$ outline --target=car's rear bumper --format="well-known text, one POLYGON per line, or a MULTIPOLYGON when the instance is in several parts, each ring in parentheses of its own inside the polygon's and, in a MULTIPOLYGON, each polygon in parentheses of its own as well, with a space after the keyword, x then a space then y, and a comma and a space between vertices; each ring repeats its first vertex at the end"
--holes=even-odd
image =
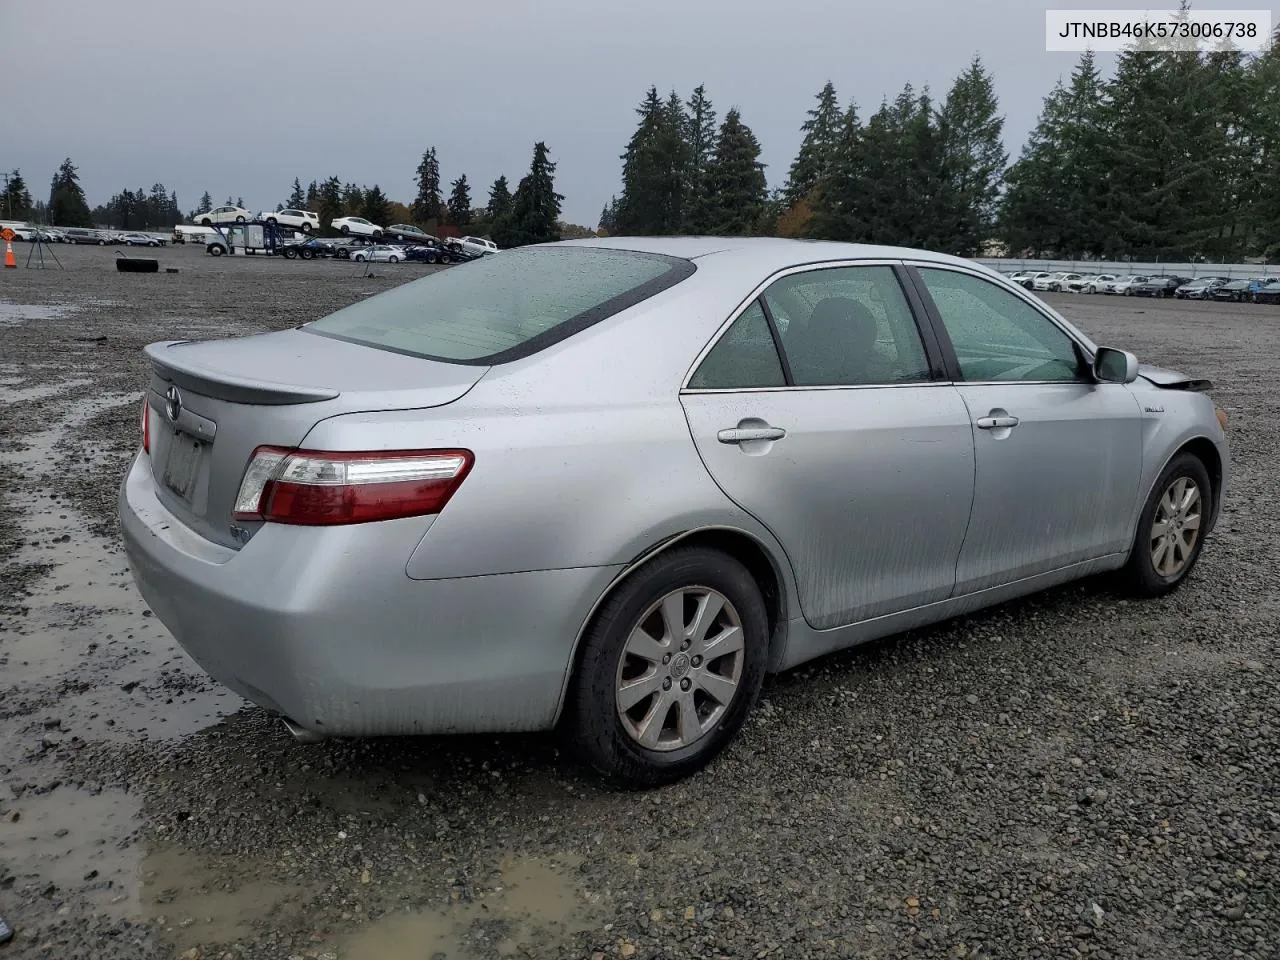
POLYGON ((421 520, 327 528, 266 525, 239 551, 212 544, 181 524, 158 500, 146 458, 138 457, 120 487, 119 511, 130 567, 143 597, 189 655, 212 676, 252 702, 284 715, 303 728, 325 734, 344 735, 540 730, 554 724, 576 636, 591 608, 620 568, 594 567, 427 581, 410 580, 404 567, 421 534, 421 520))

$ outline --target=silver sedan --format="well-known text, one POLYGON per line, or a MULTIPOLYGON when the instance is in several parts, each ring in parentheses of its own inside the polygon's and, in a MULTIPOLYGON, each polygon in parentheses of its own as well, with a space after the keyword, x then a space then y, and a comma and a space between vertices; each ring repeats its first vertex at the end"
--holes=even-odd
POLYGON ((1102 571, 1117 571, 1137 594, 1161 595, 1188 576, 1220 511, 1229 466, 1224 420, 1200 379, 1140 365, 1132 354, 1096 345, 1045 304, 1002 276, 968 261, 906 249, 765 239, 606 239, 511 249, 401 286, 296 329, 232 340, 151 344, 140 451, 120 489, 120 514, 131 567, 143 596, 189 654, 216 679, 283 718, 297 737, 558 729, 583 761, 622 784, 655 784, 694 772, 735 736, 766 676, 830 652, 1102 571))

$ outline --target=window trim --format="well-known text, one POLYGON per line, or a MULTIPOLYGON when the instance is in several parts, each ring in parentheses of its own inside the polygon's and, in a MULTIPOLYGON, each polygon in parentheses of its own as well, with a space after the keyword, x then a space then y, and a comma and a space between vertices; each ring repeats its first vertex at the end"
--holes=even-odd
POLYGON ((753 289, 730 314, 695 357, 681 381, 680 394, 718 394, 793 391, 816 391, 906 388, 951 385, 951 376, 945 361, 946 355, 938 341, 923 301, 915 290, 915 283, 902 260, 886 258, 869 258, 820 261, 792 265, 775 271, 753 289), (795 385, 791 375, 790 365, 764 294, 775 282, 792 275, 831 269, 890 266, 906 302, 924 351, 930 379, 910 383, 894 382, 867 384, 853 384, 795 385), (787 385, 779 387, 748 387, 706 388, 689 386, 691 379, 706 358, 742 314, 757 300, 762 304, 787 385))
POLYGON ((1074 332, 1065 326, 1022 287, 998 278, 954 264, 920 260, 904 261, 905 271, 917 292, 926 317, 941 348, 950 380, 958 386, 989 385, 1008 386, 1025 385, 1070 384, 1098 385, 1098 381, 1092 378, 1081 380, 968 380, 964 378, 951 338, 935 302, 919 269, 936 269, 964 275, 988 282, 1020 300, 1067 337, 1079 353, 1085 367, 1091 370, 1095 351, 1074 332))

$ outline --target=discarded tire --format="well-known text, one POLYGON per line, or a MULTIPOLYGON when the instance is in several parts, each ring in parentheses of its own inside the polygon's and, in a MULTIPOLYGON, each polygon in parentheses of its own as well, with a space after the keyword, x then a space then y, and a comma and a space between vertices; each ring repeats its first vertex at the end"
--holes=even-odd
POLYGON ((155 273, 159 271, 159 263, 157 259, 141 258, 131 258, 121 257, 116 260, 117 272, 155 273))

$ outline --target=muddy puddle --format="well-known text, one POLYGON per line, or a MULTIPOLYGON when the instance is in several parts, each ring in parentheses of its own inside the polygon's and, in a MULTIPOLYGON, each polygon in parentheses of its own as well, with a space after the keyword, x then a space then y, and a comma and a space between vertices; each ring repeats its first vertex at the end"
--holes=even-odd
MULTIPOLYGON (((0 621, 0 860, 21 887, 33 883, 60 900, 74 893, 78 901, 114 914, 136 916, 146 905, 139 887, 143 853, 135 843, 141 800, 129 791, 79 782, 67 773, 76 754, 90 744, 165 740, 188 735, 241 708, 244 702, 209 679, 189 661, 136 593, 119 543, 93 535, 85 518, 42 485, 22 487, 18 525, 19 548, 4 558, 7 564, 39 570, 19 596, 4 599, 9 609, 0 621)), ((0 390, 1 400, 57 398, 46 406, 54 414, 36 430, 13 439, 0 454, 0 462, 36 479, 57 470, 73 432, 104 409, 134 401, 134 395, 103 395, 69 400, 74 381, 49 386, 0 390)), ((102 482, 114 488, 121 478, 104 472, 102 482)))
POLYGON ((73 312, 74 308, 68 306, 19 304, 7 301, 0 301, 0 326, 17 324, 29 321, 49 320, 62 318, 73 312))
POLYGON ((556 955, 555 945, 571 934, 594 929, 592 906, 574 878, 580 861, 564 856, 555 858, 509 857, 503 861, 498 883, 483 899, 426 910, 405 910, 392 912, 338 941, 341 960, 469 960, 496 951, 500 956, 535 957, 556 955))

